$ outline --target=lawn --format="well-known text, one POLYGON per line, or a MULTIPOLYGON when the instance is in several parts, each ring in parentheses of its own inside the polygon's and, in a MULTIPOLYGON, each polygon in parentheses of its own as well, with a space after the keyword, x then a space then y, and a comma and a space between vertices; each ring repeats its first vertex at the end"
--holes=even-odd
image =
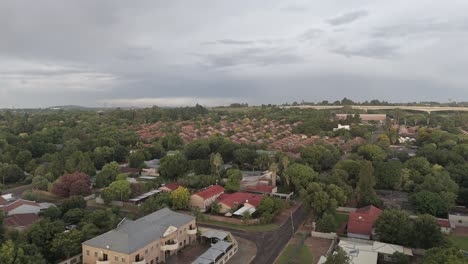
POLYGON ((335 217, 336 222, 339 227, 343 222, 348 222, 349 216, 348 214, 343 214, 337 213, 335 217))
POLYGON ((295 250, 297 245, 292 244, 288 244, 287 246, 280 256, 276 262, 276 264, 301 263, 312 263, 313 261, 313 256, 309 249, 304 245, 301 246, 293 259, 291 259, 291 255, 293 254, 295 250))
POLYGON ((448 236, 447 238, 457 247, 460 249, 467 251, 468 251, 468 237, 456 236, 448 236))
POLYGON ((254 231, 269 231, 277 229, 279 226, 276 224, 256 225, 241 225, 224 222, 217 221, 208 219, 200 220, 198 222, 215 225, 223 227, 231 228, 236 229, 254 231))

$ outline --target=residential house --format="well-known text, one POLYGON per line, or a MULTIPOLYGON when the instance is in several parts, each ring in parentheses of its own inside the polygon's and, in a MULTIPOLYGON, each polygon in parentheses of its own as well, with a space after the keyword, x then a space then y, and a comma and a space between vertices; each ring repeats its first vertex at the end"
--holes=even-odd
POLYGON ((164 263, 168 257, 175 254, 181 249, 193 243, 196 239, 197 230, 195 217, 188 215, 174 212, 167 208, 165 208, 133 221, 125 219, 120 222, 117 228, 82 243, 83 264, 119 264, 123 263, 136 264, 149 264, 164 263))
POLYGON ((50 203, 37 203, 33 201, 19 199, 12 202, 2 206, 0 206, 0 210, 2 210, 5 215, 8 216, 26 214, 39 214, 39 212, 48 208, 51 206, 56 206, 50 203))
POLYGON ((382 212, 382 210, 376 207, 372 206, 368 206, 366 207, 360 208, 355 211, 350 213, 348 222, 347 227, 347 233, 348 237, 354 238, 365 239, 371 239, 374 233, 374 229, 373 226, 375 222, 382 212))
POLYGON ((39 220, 39 216, 37 214, 33 213, 26 213, 24 214, 16 214, 6 217, 4 221, 5 226, 8 228, 14 229, 20 231, 25 229, 32 225, 35 222, 39 220))
POLYGON ((463 207, 457 207, 449 213, 448 218, 451 224, 451 226, 456 227, 468 227, 468 209, 463 207))
POLYGON ((229 194, 224 194, 218 198, 218 204, 221 206, 220 213, 226 213, 232 210, 236 210, 242 207, 250 208, 254 208, 253 212, 257 209, 260 204, 263 197, 264 196, 256 194, 241 192, 237 192, 229 194))
POLYGON ((338 124, 337 128, 333 128, 333 131, 337 131, 341 129, 346 130, 350 130, 350 125, 344 125, 338 124))
POLYGON ((193 208, 199 208, 201 212, 203 212, 207 211, 216 200, 218 197, 224 193, 224 188, 218 185, 213 185, 209 187, 192 195, 191 194, 190 205, 193 208))
POLYGON ((436 220, 440 227, 442 233, 446 235, 449 235, 451 233, 452 229, 452 227, 450 221, 447 219, 443 219, 437 218, 436 220))

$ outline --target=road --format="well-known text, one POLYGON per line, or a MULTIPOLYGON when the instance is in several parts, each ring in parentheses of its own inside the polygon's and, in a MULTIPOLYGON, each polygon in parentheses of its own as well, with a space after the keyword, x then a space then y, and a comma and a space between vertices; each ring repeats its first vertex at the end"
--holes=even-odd
POLYGON ((297 231, 306 219, 307 213, 302 204, 293 214, 294 231, 292 229, 291 218, 284 222, 277 230, 261 232, 253 231, 247 231, 229 228, 208 224, 199 224, 200 226, 225 230, 231 232, 234 236, 238 236, 254 242, 257 247, 257 254, 251 263, 260 264, 270 264, 274 262, 277 257, 290 240, 296 230, 297 231))
MULTIPOLYGON (((387 110, 396 109, 407 110, 427 112, 450 111, 468 111, 468 107, 457 107, 435 106, 380 106, 358 105, 353 105, 349 106, 353 109, 368 110, 387 110)), ((305 109, 306 108, 322 110, 329 109, 340 109, 344 107, 341 105, 332 106, 314 105, 300 105, 298 106, 282 106, 285 108, 301 108, 305 109)))
POLYGON ((372 133, 371 140, 370 138, 370 143, 374 144, 375 143, 376 143, 380 135, 384 133, 385 132, 382 125, 380 125, 378 126, 376 131, 372 133))

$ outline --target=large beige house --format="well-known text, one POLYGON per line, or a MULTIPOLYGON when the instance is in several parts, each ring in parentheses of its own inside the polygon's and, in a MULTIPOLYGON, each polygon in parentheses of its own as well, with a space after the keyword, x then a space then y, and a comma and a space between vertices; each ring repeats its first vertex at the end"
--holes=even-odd
POLYGON ((195 241, 197 230, 195 217, 171 211, 170 209, 165 208, 151 214, 133 221, 129 220, 124 220, 119 224, 117 228, 87 241, 82 244, 83 264, 149 264, 164 263, 169 256, 173 255, 179 250, 195 241))

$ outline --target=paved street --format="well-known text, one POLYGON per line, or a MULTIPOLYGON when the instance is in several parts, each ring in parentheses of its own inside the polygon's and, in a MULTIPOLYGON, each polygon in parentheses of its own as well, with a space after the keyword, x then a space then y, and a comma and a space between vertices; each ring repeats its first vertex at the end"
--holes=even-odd
MULTIPOLYGON (((200 226, 226 230, 237 236, 253 241, 257 247, 257 254, 252 263, 259 264, 272 264, 291 238, 293 233, 292 230, 291 218, 288 218, 277 230, 261 232, 253 231, 246 231, 218 226, 209 224, 200 224, 200 226)), ((308 215, 302 205, 293 213, 294 232, 302 225, 308 215)))

